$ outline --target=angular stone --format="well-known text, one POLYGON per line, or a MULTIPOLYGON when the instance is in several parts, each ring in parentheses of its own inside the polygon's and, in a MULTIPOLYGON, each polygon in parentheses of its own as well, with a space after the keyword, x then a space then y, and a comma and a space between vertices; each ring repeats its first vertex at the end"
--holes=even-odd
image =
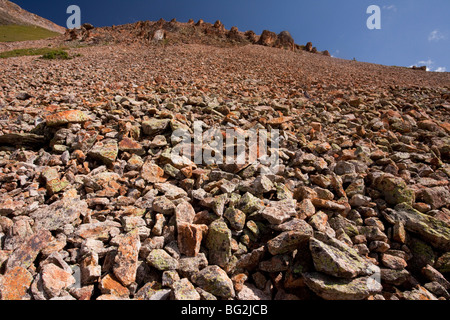
POLYGON ((102 294, 112 295, 117 297, 124 298, 128 298, 130 293, 128 289, 121 284, 113 275, 109 274, 107 274, 100 280, 99 284, 99 288, 102 294))
POLYGON ((161 192, 170 200, 172 200, 180 198, 187 196, 187 195, 186 191, 170 183, 155 183, 155 188, 161 192))
POLYGON ((206 225, 202 225, 185 223, 178 223, 177 227, 178 237, 177 236, 178 242, 178 246, 180 253, 190 257, 195 256, 200 252, 201 243, 204 235, 208 233, 208 228, 206 225))
POLYGON ((164 196, 162 196, 154 199, 153 204, 153 210, 158 213, 161 213, 165 215, 169 215, 173 214, 176 207, 175 204, 164 196))
POLYGON ((382 264, 386 267, 390 269, 397 270, 401 270, 405 268, 406 268, 407 264, 405 260, 399 257, 385 253, 385 254, 382 255, 381 260, 382 264))
POLYGON ((242 196, 238 204, 238 208, 246 214, 250 214, 256 211, 258 211, 264 208, 264 204, 263 204, 262 200, 259 199, 251 194, 251 193, 248 192, 242 196))
POLYGON ((306 219, 312 216, 316 213, 316 210, 313 204, 310 199, 304 199, 298 204, 298 208, 300 215, 299 217, 302 219, 306 219))
POLYGON ((0 275, 0 300, 23 300, 28 298, 27 292, 30 288, 31 284, 33 280, 33 277, 27 269, 20 266, 9 268, 3 276, 0 275))
POLYGON ((155 281, 152 281, 147 283, 140 289, 138 291, 134 296, 136 300, 152 300, 152 296, 156 294, 161 288, 161 284, 155 281))
POLYGON ((185 201, 184 201, 177 205, 175 209, 175 214, 177 226, 183 223, 190 224, 192 224, 194 220, 196 213, 194 209, 190 203, 185 201))
POLYGON ((87 201, 71 198, 64 198, 57 201, 48 206, 39 209, 31 213, 29 216, 35 220, 34 229, 38 230, 42 229, 51 231, 62 230, 65 225, 79 223, 79 218, 87 215, 89 211, 87 201))
POLYGON ((267 244, 269 252, 273 255, 278 255, 287 253, 295 250, 302 243, 309 240, 309 238, 313 236, 313 232, 312 227, 311 229, 307 229, 300 231, 287 231, 283 232, 274 238, 268 241, 267 244))
POLYGON ((383 269, 382 267, 381 272, 381 278, 382 282, 399 286, 408 281, 411 277, 410 273, 407 270, 403 269, 399 270, 387 269, 383 269))
POLYGON ((112 164, 116 159, 118 155, 119 148, 116 140, 112 139, 104 139, 104 140, 97 142, 88 153, 88 155, 95 159, 100 161, 107 165, 112 164))
POLYGON ((363 277, 352 279, 340 279, 328 276, 324 274, 314 272, 312 273, 304 273, 303 275, 306 285, 319 296, 326 300, 363 300, 370 296, 381 292, 383 288, 379 282, 370 277, 363 277))
POLYGON ((260 175, 253 182, 255 190, 258 193, 266 193, 271 191, 274 187, 274 185, 272 181, 265 175, 260 175))
POLYGON ((215 265, 211 265, 206 267, 192 277, 193 282, 199 286, 206 291, 218 297, 225 298, 225 299, 234 297, 235 293, 232 280, 230 279, 225 271, 219 267, 215 265))
POLYGON ((281 224, 296 214, 295 205, 296 207, 296 201, 291 199, 280 201, 271 201, 269 205, 262 210, 261 215, 272 224, 275 225, 281 224))
POLYGON ((117 253, 115 257, 115 263, 113 269, 114 274, 119 281, 126 287, 135 282, 138 265, 139 250, 141 245, 139 236, 138 229, 134 229, 134 230, 124 235, 119 235, 119 240, 118 238, 119 245, 117 253))
POLYGON ((144 150, 142 145, 132 139, 125 137, 119 143, 118 147, 120 151, 127 152, 132 154, 143 155, 145 154, 145 150, 144 150))
POLYGON ((41 229, 37 231, 32 235, 27 238, 10 256, 6 264, 7 271, 19 265, 25 268, 30 267, 35 260, 37 256, 50 242, 53 238, 50 231, 41 229))
POLYGON ((192 283, 186 278, 176 281, 173 285, 173 289, 172 287, 174 300, 200 300, 200 295, 196 290, 192 283))
POLYGON ((169 128, 170 120, 171 119, 160 119, 152 118, 152 119, 145 121, 142 122, 142 129, 144 134, 147 135, 151 136, 162 133, 164 131, 169 128))
POLYGON ((91 253, 86 254, 84 258, 81 260, 80 264, 81 284, 85 285, 94 283, 95 282, 100 278, 101 274, 101 267, 98 262, 98 254, 94 252, 89 252, 91 253))
POLYGON ((228 221, 230 225, 230 226, 233 230, 240 231, 244 229, 246 220, 246 215, 240 210, 233 207, 228 207, 225 211, 224 216, 228 221))
POLYGON ((427 188, 423 190, 420 192, 420 196, 423 200, 427 204, 431 205, 432 209, 439 209, 450 204, 450 192, 447 187, 435 187, 433 188, 427 188))
POLYGON ((283 232, 286 231, 293 231, 302 232, 306 234, 312 234, 313 232, 313 228, 305 221, 300 219, 294 218, 292 219, 279 225, 271 227, 275 230, 283 232))
POLYGON ((151 162, 146 161, 148 162, 145 162, 141 169, 141 176, 146 182, 151 183, 158 183, 163 182, 166 180, 163 178, 164 174, 164 170, 157 165, 151 162))
POLYGON ((406 240, 406 233, 404 225, 401 221, 396 221, 393 228, 393 240, 400 243, 404 244, 406 240))
POLYGON ((383 175, 376 179, 374 183, 375 188, 381 192, 382 192, 385 198, 386 202, 392 205, 396 205, 405 202, 411 205, 415 202, 415 194, 413 190, 407 186, 405 182, 402 178, 396 177, 392 177, 388 175, 383 175))
POLYGON ((239 268, 246 270, 252 270, 256 268, 263 257, 265 253, 265 247, 263 246, 253 250, 252 252, 242 255, 239 259, 236 264, 236 267, 239 268))
POLYGON ((210 263, 218 265, 222 267, 226 266, 229 261, 231 257, 231 232, 224 220, 216 220, 210 224, 206 240, 206 246, 209 250, 209 259, 210 263))
POLYGON ((24 146, 38 147, 42 147, 47 143, 47 139, 43 136, 30 133, 7 133, 9 134, 0 135, 0 145, 24 146))
POLYGON ((150 252, 150 253, 146 259, 148 264, 153 267, 161 271, 172 270, 174 270, 178 268, 178 261, 167 253, 165 250, 161 249, 155 249, 150 252))
POLYGON ((66 271, 51 263, 44 266, 41 271, 41 275, 42 283, 45 293, 51 298, 57 297, 61 295, 64 289, 66 289, 75 283, 76 281, 72 274, 66 271))
POLYGON ((336 277, 349 279, 359 276, 371 275, 374 266, 370 263, 361 258, 355 250, 349 247, 344 250, 341 250, 311 237, 309 244, 314 264, 317 271, 336 277))
POLYGON ((404 296, 405 300, 438 300, 436 297, 425 288, 421 286, 417 286, 419 287, 412 289, 414 290, 404 292, 404 296))
POLYGON ((446 290, 450 289, 450 282, 437 270, 428 264, 427 266, 422 269, 422 274, 429 280, 433 282, 436 282, 443 286, 446 290))
POLYGON ((445 251, 450 251, 450 225, 443 221, 422 213, 416 210, 409 205, 405 204, 400 204, 395 207, 395 210, 390 210, 386 215, 388 219, 390 219, 393 224, 398 221, 402 222, 407 230, 420 236, 425 241, 436 248, 445 251))
POLYGON ((248 283, 243 285, 242 289, 238 292, 237 297, 238 300, 250 301, 253 300, 253 301, 260 300, 272 300, 270 295, 259 289, 254 286, 254 285, 248 283))
POLYGON ((59 126, 65 125, 71 123, 80 123, 85 122, 90 120, 90 119, 84 112, 77 110, 66 110, 68 111, 64 111, 56 113, 57 114, 50 115, 45 118, 46 122, 46 125, 50 127, 59 126))
POLYGON ((77 227, 74 233, 75 236, 84 239, 88 239, 90 238, 98 240, 108 240, 110 237, 110 231, 116 228, 120 228, 121 224, 117 222, 107 220, 103 222, 96 222, 83 224, 77 227))
POLYGON ((193 257, 183 257, 178 260, 179 262, 179 266, 177 270, 183 278, 184 277, 191 278, 193 274, 195 274, 199 272, 199 270, 207 266, 208 265, 208 261, 205 254, 200 252, 197 256, 193 257))

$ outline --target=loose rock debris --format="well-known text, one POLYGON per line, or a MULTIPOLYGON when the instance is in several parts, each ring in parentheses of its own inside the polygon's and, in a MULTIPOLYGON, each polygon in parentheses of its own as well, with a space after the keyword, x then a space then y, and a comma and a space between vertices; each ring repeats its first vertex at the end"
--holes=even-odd
MULTIPOLYGON (((72 49, 82 55, 69 61, 41 61, 28 56, 3 60, 0 69, 0 299, 135 300, 296 299, 368 299, 373 300, 448 299, 450 263, 450 134, 450 78, 448 74, 419 73, 405 68, 387 67, 337 59, 322 55, 250 44, 243 46, 178 43, 164 47, 156 42, 136 40, 132 43, 119 42, 72 49), (192 156, 173 157, 171 151, 183 141, 172 134, 181 128, 192 137, 198 128, 226 135, 229 128, 244 135, 252 129, 269 132, 276 128, 280 135, 278 154, 277 172, 273 172, 261 157, 247 158, 244 164, 195 163, 192 156)), ((113 28, 93 29, 88 36, 99 34, 120 37, 113 28)), ((249 33, 256 41, 278 41, 267 31, 262 40, 249 33)), ((163 32, 153 36, 162 40, 163 32)), ((282 36, 290 44, 288 33, 282 36)))

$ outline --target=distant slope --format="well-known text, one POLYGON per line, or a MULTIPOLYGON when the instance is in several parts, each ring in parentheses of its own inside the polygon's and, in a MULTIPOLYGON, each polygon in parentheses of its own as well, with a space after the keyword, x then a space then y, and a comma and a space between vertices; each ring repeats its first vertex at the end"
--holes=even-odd
POLYGON ((44 39, 57 36, 60 34, 37 26, 13 25, 0 25, 0 42, 5 42, 26 41, 44 39))
POLYGON ((36 26, 61 34, 65 32, 65 28, 62 27, 50 21, 35 14, 29 12, 23 9, 19 6, 12 2, 7 0, 0 0, 0 25, 15 25, 36 26))

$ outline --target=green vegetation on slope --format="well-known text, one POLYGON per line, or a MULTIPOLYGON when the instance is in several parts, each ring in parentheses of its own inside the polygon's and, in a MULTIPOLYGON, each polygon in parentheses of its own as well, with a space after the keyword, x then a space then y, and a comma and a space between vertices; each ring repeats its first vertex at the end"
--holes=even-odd
POLYGON ((53 37, 59 35, 59 34, 40 27, 34 26, 10 25, 0 25, 0 42, 12 42, 19 41, 36 40, 48 38, 53 37))
POLYGON ((35 56, 40 55, 44 59, 70 59, 69 55, 65 50, 65 48, 29 48, 27 49, 18 49, 10 51, 2 52, 0 54, 0 58, 7 58, 25 56, 35 56))

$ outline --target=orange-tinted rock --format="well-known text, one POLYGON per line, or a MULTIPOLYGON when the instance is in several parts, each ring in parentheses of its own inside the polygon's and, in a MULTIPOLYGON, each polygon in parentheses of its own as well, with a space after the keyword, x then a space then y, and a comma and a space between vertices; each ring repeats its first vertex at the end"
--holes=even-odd
POLYGON ((202 240, 203 236, 207 232, 208 228, 206 225, 200 225, 184 223, 180 223, 177 228, 178 234, 178 247, 181 253, 187 256, 195 256, 199 253, 202 240))
POLYGON ((258 44, 266 46, 274 46, 278 38, 277 37, 276 33, 266 30, 265 29, 262 33, 258 42, 258 44))
POLYGON ((112 295, 119 297, 129 297, 129 290, 120 283, 113 275, 109 274, 107 274, 107 275, 103 277, 99 283, 99 288, 103 294, 107 294, 112 295))
POLYGON ((2 276, 0 276, 0 300, 22 300, 27 298, 27 293, 33 280, 32 275, 24 267, 17 266, 10 269, 2 276))
POLYGON ((67 111, 63 111, 46 117, 46 124, 51 127, 64 125, 70 123, 78 123, 85 122, 89 120, 89 118, 84 112, 77 110, 69 110, 67 111))
POLYGON ((63 290, 73 285, 76 281, 72 274, 64 270, 53 264, 47 264, 41 269, 42 284, 46 294, 51 298, 60 296, 63 290))
POLYGON ((157 165, 153 163, 149 162, 146 162, 142 167, 141 171, 141 175, 143 179, 150 183, 156 183, 163 182, 166 180, 163 178, 164 174, 164 170, 157 165))
POLYGON ((143 148, 141 144, 132 139, 125 137, 120 141, 119 146, 119 150, 122 151, 136 154, 141 155, 145 154, 145 150, 143 148))
POLYGON ((140 245, 140 241, 139 236, 138 229, 134 229, 134 230, 125 235, 120 236, 118 252, 115 258, 115 264, 113 270, 115 276, 124 286, 128 286, 133 283, 136 279, 136 273, 138 265, 138 260, 140 245))

